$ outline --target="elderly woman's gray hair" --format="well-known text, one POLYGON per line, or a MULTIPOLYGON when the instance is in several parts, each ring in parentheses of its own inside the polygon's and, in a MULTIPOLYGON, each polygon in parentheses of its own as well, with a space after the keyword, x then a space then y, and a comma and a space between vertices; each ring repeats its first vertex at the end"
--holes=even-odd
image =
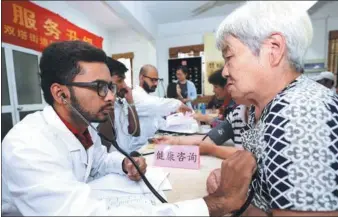
POLYGON ((237 38, 251 50, 255 55, 259 55, 259 53, 262 42, 274 32, 280 32, 285 37, 287 49, 287 55, 291 66, 293 66, 296 71, 300 72, 303 65, 303 58, 307 50, 311 43, 313 35, 313 31, 311 21, 306 10, 295 6, 292 1, 288 2, 283 2, 277 1, 273 2, 269 1, 264 2, 254 1, 250 1, 237 9, 224 19, 217 30, 216 37, 217 48, 221 50, 225 47, 224 41, 226 36, 231 35, 237 38))

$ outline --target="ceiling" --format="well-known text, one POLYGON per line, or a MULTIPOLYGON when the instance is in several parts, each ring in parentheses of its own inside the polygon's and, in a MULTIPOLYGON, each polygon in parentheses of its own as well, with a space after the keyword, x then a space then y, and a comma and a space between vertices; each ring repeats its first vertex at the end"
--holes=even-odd
POLYGON ((105 29, 110 30, 116 30, 122 28, 126 28, 129 24, 123 20, 116 15, 109 6, 107 6, 105 2, 101 1, 66 1, 69 6, 81 12, 87 16, 96 23, 105 29))
MULTIPOLYGON (((165 23, 178 22, 185 20, 189 20, 196 19, 219 16, 225 16, 232 12, 236 8, 240 6, 245 1, 142 1, 144 8, 152 17, 156 24, 161 24, 165 23), (224 4, 217 7, 217 5, 206 11, 195 16, 193 12, 196 8, 206 4, 212 4, 213 2, 219 4, 224 4)), ((87 16, 96 23, 105 29, 112 31, 130 27, 127 21, 120 18, 111 6, 106 1, 67 1, 67 4, 71 7, 79 11, 87 16)), ((314 13, 328 1, 324 1, 319 3, 310 9, 310 13, 314 13)))
POLYGON ((235 2, 231 1, 223 6, 215 7, 207 11, 196 16, 193 16, 193 10, 211 1, 142 1, 149 13, 153 16, 154 20, 159 24, 174 22, 178 22, 184 20, 186 20, 202 18, 218 16, 225 16, 228 14, 241 4, 244 1, 235 2))

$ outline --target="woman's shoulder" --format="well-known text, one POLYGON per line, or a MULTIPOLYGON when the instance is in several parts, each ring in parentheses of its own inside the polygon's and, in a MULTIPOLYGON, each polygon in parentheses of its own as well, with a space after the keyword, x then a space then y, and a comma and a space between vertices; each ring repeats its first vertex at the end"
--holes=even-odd
POLYGON ((192 81, 188 80, 187 81, 188 85, 195 86, 195 85, 192 81))

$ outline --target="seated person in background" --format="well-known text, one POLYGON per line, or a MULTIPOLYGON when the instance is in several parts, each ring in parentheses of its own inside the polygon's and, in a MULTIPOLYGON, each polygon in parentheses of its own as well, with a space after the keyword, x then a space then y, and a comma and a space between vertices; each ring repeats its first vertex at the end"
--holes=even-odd
MULTIPOLYGON (((109 114, 112 122, 109 120, 99 125, 99 131, 113 140, 116 140, 117 144, 124 150, 129 148, 127 142, 130 141, 129 137, 136 137, 140 135, 140 128, 138 115, 135 108, 132 92, 132 89, 126 85, 125 80, 125 74, 128 70, 124 64, 118 61, 111 58, 112 57, 107 57, 107 64, 112 78, 112 82, 117 85, 117 94, 118 99, 114 102, 114 112, 109 114)), ((108 152, 115 150, 111 145, 111 144, 102 139, 102 144, 108 147, 108 152)))
POLYGON ((193 82, 187 79, 189 72, 187 67, 185 66, 181 66, 177 68, 176 72, 176 76, 178 80, 177 83, 177 92, 181 101, 191 108, 192 108, 192 106, 191 102, 195 100, 197 97, 197 91, 195 86, 193 82))
POLYGON ((214 95, 213 95, 211 100, 209 101, 207 105, 207 109, 218 109, 224 104, 224 100, 221 99, 221 100, 217 98, 216 94, 214 95))
POLYGON ((159 97, 150 94, 156 91, 159 78, 157 68, 151 65, 145 65, 141 67, 139 77, 139 86, 136 86, 133 90, 134 103, 139 117, 140 125, 141 129, 141 133, 139 137, 134 137, 130 138, 128 149, 125 151, 131 152, 139 149, 148 142, 148 138, 153 137, 155 133, 159 128, 165 124, 163 117, 168 115, 174 112, 182 112, 191 111, 191 109, 179 100, 175 99, 159 97))
POLYGON ((335 82, 334 75, 333 73, 328 71, 323 71, 325 72, 322 72, 315 78, 316 82, 317 82, 328 88, 333 92, 336 93, 336 89, 334 85, 335 82))
MULTIPOLYGON (((234 109, 227 117, 226 119, 231 125, 233 131, 234 137, 230 139, 234 142, 234 146, 228 141, 223 143, 219 143, 219 139, 207 136, 203 141, 204 135, 178 136, 161 136, 154 139, 155 144, 183 145, 198 145, 200 150, 200 155, 209 155, 217 157, 223 159, 227 158, 237 151, 242 149, 242 145, 241 134, 248 129, 247 122, 248 107, 242 104, 234 109)), ((224 135, 231 133, 229 132, 224 132, 224 135)), ((217 130, 216 128, 211 130, 217 130)))
POLYGON ((200 113, 196 113, 192 115, 197 120, 212 125, 212 127, 214 127, 230 113, 236 106, 236 105, 228 93, 226 83, 227 85, 227 80, 222 75, 222 69, 220 69, 210 75, 208 79, 209 83, 213 85, 213 91, 218 100, 223 100, 223 104, 220 108, 219 117, 213 117, 209 115, 204 115, 200 113))

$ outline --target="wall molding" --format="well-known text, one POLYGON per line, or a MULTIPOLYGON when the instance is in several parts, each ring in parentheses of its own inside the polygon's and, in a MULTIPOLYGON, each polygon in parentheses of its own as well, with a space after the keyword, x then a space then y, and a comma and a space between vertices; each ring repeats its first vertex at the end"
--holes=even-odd
POLYGON ((203 52, 204 50, 204 44, 200 44, 196 45, 192 45, 186 46, 175 47, 169 48, 169 57, 172 58, 178 58, 178 53, 190 53, 192 51, 194 52, 194 56, 200 56, 200 52, 203 52))

